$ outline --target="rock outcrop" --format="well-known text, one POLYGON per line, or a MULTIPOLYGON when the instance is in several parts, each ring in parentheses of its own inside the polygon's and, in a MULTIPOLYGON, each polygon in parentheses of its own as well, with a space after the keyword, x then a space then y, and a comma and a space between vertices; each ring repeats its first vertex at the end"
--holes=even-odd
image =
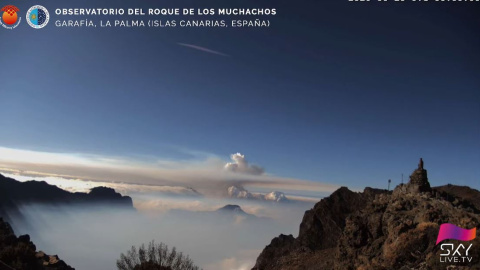
POLYGON ((420 161, 418 167, 410 176, 410 180, 408 184, 406 186, 407 190, 411 193, 426 192, 430 192, 431 190, 430 184, 428 180, 427 172, 428 171, 424 169, 424 164, 423 159, 420 159, 420 161))
POLYGON ((408 184, 397 186, 393 192, 367 188, 362 193, 353 192, 343 186, 326 198, 317 203, 314 208, 306 212, 302 221, 298 237, 281 235, 273 240, 260 254, 253 269, 262 270, 336 269, 340 270, 367 269, 420 269, 424 270, 445 269, 480 269, 480 238, 475 239, 470 253, 473 260, 467 263, 442 264, 439 260, 441 251, 439 246, 435 245, 440 224, 451 223, 464 228, 474 228, 480 225, 479 209, 475 206, 480 202, 470 202, 471 198, 478 198, 480 192, 469 189, 469 196, 461 198, 451 192, 454 188, 448 188, 449 193, 443 188, 431 188, 421 159, 419 166, 413 173, 408 184))
POLYGON ((10 225, 0 218, 0 269, 13 270, 11 269, 20 270, 75 270, 63 261, 59 259, 57 255, 48 255, 41 251, 36 252, 36 247, 30 240, 30 235, 23 235, 16 237, 10 225))

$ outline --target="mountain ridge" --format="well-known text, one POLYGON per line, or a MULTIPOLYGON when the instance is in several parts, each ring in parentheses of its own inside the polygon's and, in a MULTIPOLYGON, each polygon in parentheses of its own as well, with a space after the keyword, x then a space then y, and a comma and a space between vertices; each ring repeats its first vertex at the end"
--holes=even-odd
POLYGON ((77 192, 73 193, 62 189, 54 185, 50 185, 44 181, 31 181, 21 182, 12 178, 6 177, 0 174, 0 215, 8 220, 9 214, 20 214, 18 208, 23 205, 36 203, 41 204, 57 204, 61 205, 80 204, 87 204, 91 206, 102 204, 106 204, 110 206, 134 210, 132 198, 128 196, 123 196, 111 188, 105 187, 96 187, 91 189, 89 193, 85 193, 77 192))

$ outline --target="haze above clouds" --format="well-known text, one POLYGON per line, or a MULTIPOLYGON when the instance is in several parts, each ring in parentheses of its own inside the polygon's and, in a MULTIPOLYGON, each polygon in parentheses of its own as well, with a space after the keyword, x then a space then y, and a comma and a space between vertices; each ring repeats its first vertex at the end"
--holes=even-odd
POLYGON ((72 153, 53 153, 22 150, 0 147, 0 171, 6 173, 33 178, 40 178, 58 183, 62 182, 63 188, 73 191, 84 191, 89 188, 102 184, 117 188, 124 194, 129 194, 129 190, 145 190, 169 193, 192 193, 191 187, 207 197, 223 197, 228 187, 234 185, 244 186, 250 189, 280 190, 286 193, 294 191, 297 195, 307 191, 311 197, 312 192, 321 197, 335 190, 339 187, 332 184, 315 182, 307 180, 290 178, 266 174, 264 169, 259 166, 249 164, 244 155, 239 153, 231 155, 231 162, 227 162, 218 157, 211 157, 186 160, 164 160, 156 159, 138 160, 130 158, 101 156, 95 155, 72 153), (60 179, 76 180, 74 182, 60 181, 60 179), (69 187, 68 183, 73 183, 69 187))

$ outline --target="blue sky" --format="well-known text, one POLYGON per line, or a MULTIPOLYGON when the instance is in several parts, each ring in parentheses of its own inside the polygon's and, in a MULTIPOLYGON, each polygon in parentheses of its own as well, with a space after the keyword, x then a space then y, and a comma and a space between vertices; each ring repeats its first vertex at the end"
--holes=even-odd
MULTIPOLYGON (((384 187, 388 178, 398 183, 402 172, 407 178, 422 156, 433 185, 455 183, 479 188, 480 164, 480 52, 479 19, 473 2, 460 5, 432 3, 351 3, 339 1, 250 1, 232 1, 229 6, 264 6, 278 8, 270 29, 83 29, 55 28, 52 23, 58 18, 53 14, 49 26, 41 30, 30 29, 25 22, 12 31, 1 30, 2 69, 0 73, 0 146, 37 151, 89 153, 99 155, 132 157, 151 156, 172 160, 198 158, 182 150, 206 152, 228 159, 229 154, 240 152, 272 174, 357 187, 371 186, 384 187), (191 44, 220 52, 226 56, 210 53, 179 45, 179 43, 191 44)), ((176 7, 220 7, 217 1, 174 1, 176 7)), ((75 4, 80 7, 121 6, 115 1, 80 1, 75 4)), ((122 6, 160 7, 163 3, 148 1, 125 1, 122 6)), ((73 6, 43 3, 49 9, 73 6)), ((18 5, 23 11, 33 4, 27 1, 18 5)))

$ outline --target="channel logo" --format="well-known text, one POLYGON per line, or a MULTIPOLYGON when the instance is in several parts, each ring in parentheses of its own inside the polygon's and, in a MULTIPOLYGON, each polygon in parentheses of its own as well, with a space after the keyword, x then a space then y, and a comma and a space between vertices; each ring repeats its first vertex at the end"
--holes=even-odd
POLYGON ((27 22, 31 27, 36 29, 40 29, 44 27, 48 24, 50 18, 48 10, 44 7, 39 5, 35 5, 30 8, 27 12, 26 16, 27 20, 27 22))
MULTIPOLYGON (((441 253, 440 254, 440 262, 452 264, 453 263, 469 263, 473 261, 473 257, 472 257, 470 252, 473 246, 473 243, 468 244, 468 243, 462 244, 464 243, 453 244, 455 243, 442 243, 440 246, 441 253)), ((451 239, 456 240, 468 242, 474 240, 476 237, 476 228, 469 229, 465 229, 457 226, 453 224, 446 223, 441 225, 437 239, 436 244, 437 246, 442 241, 451 239)))
POLYGON ((17 27, 20 23, 21 21, 21 17, 18 17, 18 14, 19 10, 16 6, 10 5, 6 5, 8 6, 4 6, 1 10, 2 14, 2 16, 0 20, 0 25, 7 29, 13 29, 17 27))
POLYGON ((437 244, 444 240, 451 239, 463 241, 470 241, 476 238, 476 228, 470 229, 464 229, 453 224, 451 224, 445 223, 440 226, 440 228, 436 243, 437 244))

